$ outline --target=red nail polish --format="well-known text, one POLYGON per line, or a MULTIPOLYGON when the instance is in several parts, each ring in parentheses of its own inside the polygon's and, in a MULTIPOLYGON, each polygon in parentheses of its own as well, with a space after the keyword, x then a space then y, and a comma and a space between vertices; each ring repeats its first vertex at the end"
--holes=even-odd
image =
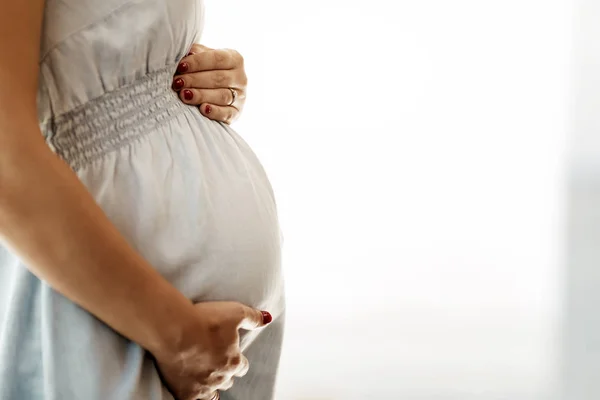
POLYGON ((173 84, 173 88, 174 90, 178 90, 182 88, 183 88, 184 84, 184 80, 182 78, 178 78, 174 80, 173 84))
POLYGON ((183 73, 187 72, 189 68, 189 64, 185 62, 181 62, 183 63, 180 63, 177 69, 177 72, 182 73, 183 73))
POLYGON ((212 107, 210 105, 206 105, 205 108, 205 112, 206 114, 210 114, 212 111, 212 107))
POLYGON ((272 316, 269 312, 263 311, 262 310, 263 324, 269 324, 273 320, 272 316))
POLYGON ((193 98, 193 92, 191 90, 187 90, 187 89, 183 91, 184 99, 188 101, 192 100, 193 98))

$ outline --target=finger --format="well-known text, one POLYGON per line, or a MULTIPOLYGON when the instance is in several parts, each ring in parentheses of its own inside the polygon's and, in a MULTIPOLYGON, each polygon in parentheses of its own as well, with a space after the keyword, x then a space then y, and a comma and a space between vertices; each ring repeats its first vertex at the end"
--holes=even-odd
POLYGON ((180 90, 184 88, 215 89, 220 88, 237 87, 244 84, 244 79, 240 75, 239 71, 233 70, 217 70, 213 71, 205 71, 176 75, 174 76, 172 86, 174 90, 180 90))
POLYGON ((266 311, 261 311, 247 306, 242 304, 242 314, 243 316, 238 325, 238 328, 246 330, 251 330, 262 327, 268 324, 272 321, 272 317, 270 313, 266 311))
POLYGON ((215 50, 211 49, 207 49, 194 54, 190 55, 183 58, 178 65, 177 72, 182 74, 202 71, 221 70, 225 70, 237 68, 243 65, 243 57, 237 51, 228 49, 219 49, 215 50))
POLYGON ((249 370, 250 366, 249 361, 244 355, 240 355, 240 362, 237 369, 233 374, 234 376, 238 377, 242 377, 246 375, 249 370))
POLYGON ((190 49, 187 55, 187 56, 200 53, 209 50, 213 50, 213 49, 198 43, 194 43, 190 49))
POLYGON ((240 111, 236 108, 232 106, 219 106, 214 104, 202 103, 199 107, 201 113, 208 118, 217 121, 223 122, 227 124, 230 124, 238 118, 240 111))
POLYGON ((232 91, 233 89, 195 89, 191 88, 180 91, 179 96, 184 103, 191 105, 200 105, 204 103, 221 106, 235 106, 239 101, 237 94, 235 100, 232 91))

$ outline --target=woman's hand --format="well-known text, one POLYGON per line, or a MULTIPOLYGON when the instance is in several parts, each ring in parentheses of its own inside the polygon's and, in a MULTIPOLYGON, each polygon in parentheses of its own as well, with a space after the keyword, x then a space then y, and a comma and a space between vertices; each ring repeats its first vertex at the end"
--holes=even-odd
POLYGON ((248 360, 241 354, 239 329, 251 330, 263 327, 273 319, 269 313, 259 311, 236 302, 205 302, 194 305, 199 315, 197 323, 191 324, 182 335, 176 351, 164 355, 154 354, 158 368, 165 383, 174 396, 176 400, 210 400, 218 398, 218 390, 224 391, 232 387, 234 377, 241 377, 247 373, 249 366, 248 360))
POLYGON ((182 59, 173 80, 173 89, 179 92, 179 97, 184 103, 198 106, 202 114, 208 118, 229 124, 239 117, 246 98, 247 79, 244 68, 244 62, 242 56, 235 50, 224 49, 214 50, 199 44, 194 44, 189 55, 182 59))

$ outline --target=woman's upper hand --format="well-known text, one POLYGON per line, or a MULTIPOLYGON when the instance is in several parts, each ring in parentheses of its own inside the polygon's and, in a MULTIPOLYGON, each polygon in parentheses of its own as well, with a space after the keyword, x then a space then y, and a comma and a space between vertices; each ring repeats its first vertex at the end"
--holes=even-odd
POLYGON ((173 80, 173 89, 179 92, 179 97, 184 103, 198 106, 202 114, 208 118, 229 124, 238 118, 244 105, 246 97, 247 79, 244 67, 243 57, 235 50, 223 49, 212 49, 199 44, 194 44, 189 54, 181 60, 173 80))
POLYGON ((177 400, 210 400, 215 398, 215 394, 218 390, 223 391, 233 386, 233 378, 243 376, 247 373, 249 366, 248 360, 243 356, 240 350, 240 343, 239 329, 250 330, 260 328, 271 322, 272 317, 269 313, 259 311, 236 302, 204 302, 195 305, 199 318, 182 332, 181 339, 174 351, 154 355, 158 369, 164 382, 177 400))

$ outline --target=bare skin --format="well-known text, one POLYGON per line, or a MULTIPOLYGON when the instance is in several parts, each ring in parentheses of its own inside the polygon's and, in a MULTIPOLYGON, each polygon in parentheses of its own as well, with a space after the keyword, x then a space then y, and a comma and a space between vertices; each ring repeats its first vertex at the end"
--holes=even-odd
POLYGON ((238 329, 253 329, 265 326, 262 312, 234 302, 219 302, 194 305, 158 273, 126 241, 109 220, 71 169, 48 148, 38 128, 36 96, 37 92, 40 39, 44 0, 18 1, 0 0, 0 53, 12 56, 0 58, 0 195, 0 241, 22 259, 33 273, 120 333, 148 350, 153 356, 165 382, 177 400, 211 399, 216 392, 232 385, 232 377, 243 375, 248 368, 248 361, 240 354, 238 329))
POLYGON ((239 118, 246 100, 247 82, 248 82, 244 67, 244 59, 237 51, 228 49, 212 49, 199 44, 194 44, 189 55, 181 60, 176 74, 173 79, 173 89, 179 92, 180 99, 187 104, 198 106, 202 114, 208 118, 229 124, 239 118), (235 98, 232 89, 236 93, 235 98))

